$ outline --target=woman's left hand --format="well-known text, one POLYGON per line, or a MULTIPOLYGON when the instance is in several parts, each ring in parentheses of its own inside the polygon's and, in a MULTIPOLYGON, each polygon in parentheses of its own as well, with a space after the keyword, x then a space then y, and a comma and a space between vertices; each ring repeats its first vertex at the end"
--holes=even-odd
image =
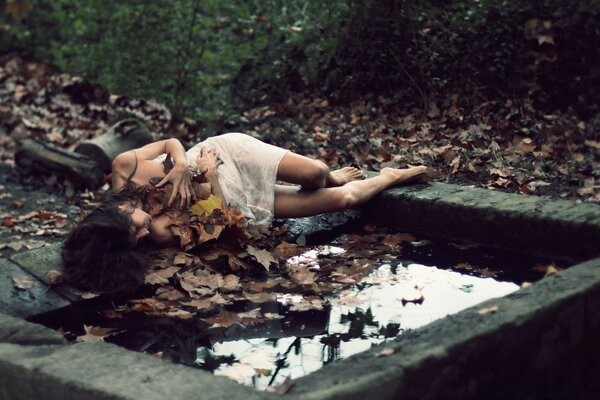
POLYGON ((192 188, 192 174, 189 170, 187 163, 180 162, 175 164, 175 165, 171 170, 155 187, 159 188, 170 182, 174 186, 168 203, 168 207, 172 205, 177 195, 181 196, 179 205, 181 209, 189 207, 195 199, 195 194, 192 188))

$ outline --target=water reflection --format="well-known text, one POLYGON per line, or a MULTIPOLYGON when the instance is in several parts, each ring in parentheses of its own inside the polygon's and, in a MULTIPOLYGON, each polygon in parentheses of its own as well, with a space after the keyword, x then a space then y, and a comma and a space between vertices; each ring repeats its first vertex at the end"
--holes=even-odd
POLYGON ((367 349, 373 345, 395 337, 407 329, 413 329, 491 298, 503 296, 519 288, 516 284, 505 282, 498 282, 491 278, 480 278, 417 264, 401 266, 383 265, 364 279, 362 287, 345 290, 330 298, 330 306, 321 311, 293 313, 285 310, 280 302, 268 303, 269 310, 284 315, 284 319, 272 321, 252 327, 234 326, 212 336, 213 350, 203 348, 198 351, 197 365, 203 366, 218 357, 230 357, 218 368, 210 368, 215 374, 227 376, 240 382, 260 388, 280 383, 288 376, 294 379, 312 372, 337 359, 347 357, 367 349))

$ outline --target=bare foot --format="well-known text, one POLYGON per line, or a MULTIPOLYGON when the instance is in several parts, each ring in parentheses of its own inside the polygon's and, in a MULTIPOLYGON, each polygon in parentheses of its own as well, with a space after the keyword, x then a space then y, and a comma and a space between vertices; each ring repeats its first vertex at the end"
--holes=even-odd
POLYGON ((383 168, 380 173, 381 176, 385 176, 389 178, 392 186, 407 183, 416 182, 421 180, 423 176, 427 173, 428 168, 424 166, 417 166, 415 167, 410 167, 405 169, 387 168, 383 168))
POLYGON ((347 183, 352 181, 365 179, 365 175, 360 169, 353 167, 345 167, 331 172, 328 178, 327 185, 329 187, 341 186, 347 183))

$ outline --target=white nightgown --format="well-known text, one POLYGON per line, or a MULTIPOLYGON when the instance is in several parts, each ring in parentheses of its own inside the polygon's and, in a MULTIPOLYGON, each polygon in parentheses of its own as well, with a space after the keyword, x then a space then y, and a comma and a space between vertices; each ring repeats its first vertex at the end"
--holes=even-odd
MULTIPOLYGON (((189 149, 186 153, 190 166, 196 165, 196 160, 201 148, 215 148, 222 162, 217 169, 217 177, 227 204, 232 207, 239 208, 246 218, 246 223, 250 225, 257 225, 270 224, 274 217, 274 201, 277 170, 281 160, 288 150, 274 146, 242 133, 228 133, 208 138, 189 149)), ((156 159, 162 162, 164 155, 156 159)))

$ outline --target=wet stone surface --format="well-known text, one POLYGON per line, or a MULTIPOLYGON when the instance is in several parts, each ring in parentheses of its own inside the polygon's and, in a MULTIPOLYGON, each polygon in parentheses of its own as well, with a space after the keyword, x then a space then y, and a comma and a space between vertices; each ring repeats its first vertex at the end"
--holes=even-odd
POLYGON ((17 265, 5 259, 0 259, 0 312, 14 316, 23 318, 27 318, 42 313, 59 309, 70 305, 70 302, 52 290, 49 290, 48 286, 26 271, 17 265))
POLYGON ((366 206, 363 215, 374 223, 418 233, 426 233, 451 239, 460 238, 489 244, 509 247, 542 253, 569 256, 583 260, 600 254, 600 207, 596 204, 581 204, 569 201, 497 192, 483 189, 434 182, 429 184, 398 187, 388 190, 366 206))

